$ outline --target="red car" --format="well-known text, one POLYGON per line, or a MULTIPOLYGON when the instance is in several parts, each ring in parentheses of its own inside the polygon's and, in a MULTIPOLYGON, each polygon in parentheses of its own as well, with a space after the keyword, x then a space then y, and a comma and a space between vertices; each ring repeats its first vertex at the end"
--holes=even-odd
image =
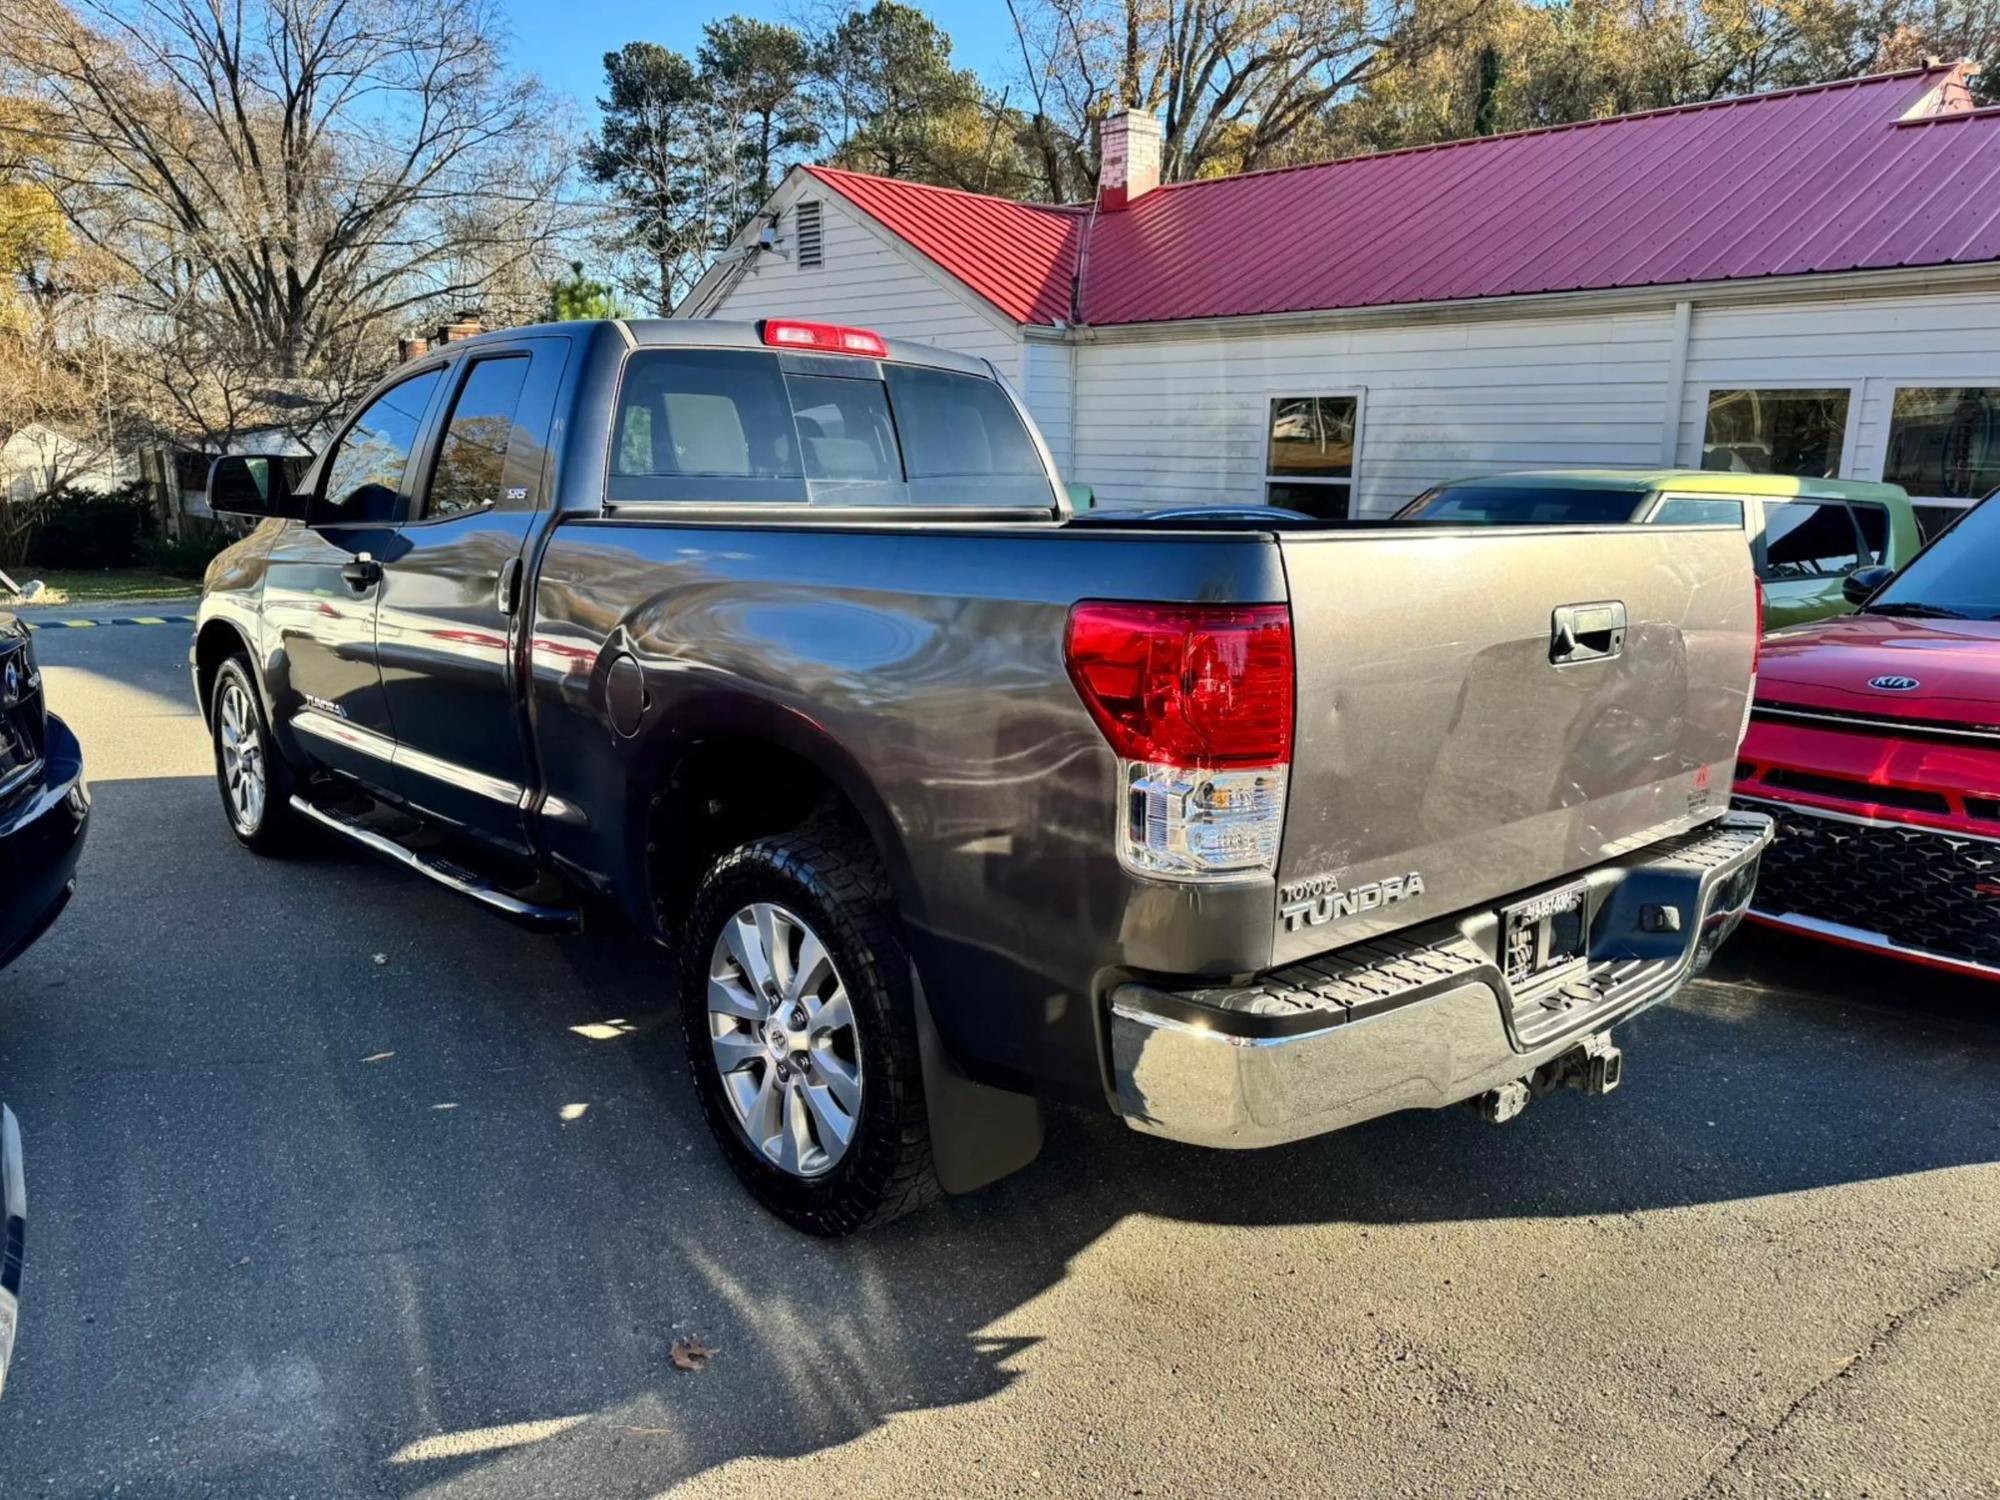
POLYGON ((1861 570, 1847 581, 1859 613, 1772 635, 1764 642, 1751 725, 1739 762, 1736 801, 1776 816, 1779 835, 1766 853, 1751 914, 1754 921, 1942 968, 2000 979, 2000 499, 1988 498, 1890 579, 1886 570, 1861 570))

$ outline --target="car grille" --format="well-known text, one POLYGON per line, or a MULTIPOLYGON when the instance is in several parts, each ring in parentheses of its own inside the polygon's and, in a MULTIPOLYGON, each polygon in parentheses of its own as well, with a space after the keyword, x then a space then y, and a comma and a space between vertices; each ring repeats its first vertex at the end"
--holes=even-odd
POLYGON ((1760 915, 1807 917, 1882 936, 1901 948, 2000 968, 2000 842, 1938 830, 1829 817, 1761 800, 1739 799, 1739 805, 1774 815, 1777 836, 1765 854, 1752 907, 1760 915))
POLYGON ((31 650, 24 639, 0 636, 0 796, 10 792, 40 764, 44 743, 44 725, 42 693, 31 650))

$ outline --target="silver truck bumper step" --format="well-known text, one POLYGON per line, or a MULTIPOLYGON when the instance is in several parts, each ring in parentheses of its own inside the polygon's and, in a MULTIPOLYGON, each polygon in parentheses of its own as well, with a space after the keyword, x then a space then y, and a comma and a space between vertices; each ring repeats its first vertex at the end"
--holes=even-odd
POLYGON ((577 931, 581 926, 581 914, 574 908, 544 905, 529 901, 486 880, 483 876, 436 851, 410 848, 359 818, 336 808, 319 806, 295 794, 288 801, 297 813, 518 923, 543 931, 577 931))
POLYGON ((1485 911, 1286 967, 1238 986, 1123 984, 1110 995, 1111 1058, 1117 1108, 1133 1129, 1216 1147, 1260 1147, 1308 1137, 1406 1108, 1441 1108, 1524 1079, 1638 1011, 1665 998, 1701 971, 1751 903, 1757 861, 1772 834, 1769 818, 1734 812, 1700 831, 1638 851, 1590 874, 1591 948, 1581 964, 1515 991, 1497 962, 1499 914, 1485 911), (1666 906, 1687 918, 1666 931, 1641 918, 1666 906))

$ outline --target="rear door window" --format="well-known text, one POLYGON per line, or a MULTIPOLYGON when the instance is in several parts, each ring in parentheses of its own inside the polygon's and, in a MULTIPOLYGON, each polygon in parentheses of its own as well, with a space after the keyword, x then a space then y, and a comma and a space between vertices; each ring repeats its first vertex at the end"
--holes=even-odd
POLYGON ((515 439, 515 420, 530 362, 529 355, 523 354, 481 359, 472 364, 452 406, 434 466, 424 508, 424 519, 443 518, 489 508, 513 508, 503 482, 510 449, 515 439))
POLYGON ((1765 502, 1765 550, 1760 575, 1770 582, 1843 576, 1863 565, 1860 534, 1847 504, 1841 501, 1769 500, 1765 502))
POLYGON ((1650 518, 1651 525, 1726 525, 1741 530, 1744 526, 1744 509, 1742 500, 1717 498, 1680 496, 1666 498, 1650 518))

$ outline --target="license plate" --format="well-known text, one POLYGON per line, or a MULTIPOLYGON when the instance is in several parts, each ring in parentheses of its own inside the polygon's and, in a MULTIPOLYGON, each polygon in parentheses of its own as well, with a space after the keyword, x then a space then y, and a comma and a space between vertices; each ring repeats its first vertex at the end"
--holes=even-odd
POLYGON ((1503 911, 1503 947, 1505 971, 1510 984, 1518 988, 1581 963, 1586 956, 1588 937, 1588 886, 1582 883, 1545 894, 1503 911))

